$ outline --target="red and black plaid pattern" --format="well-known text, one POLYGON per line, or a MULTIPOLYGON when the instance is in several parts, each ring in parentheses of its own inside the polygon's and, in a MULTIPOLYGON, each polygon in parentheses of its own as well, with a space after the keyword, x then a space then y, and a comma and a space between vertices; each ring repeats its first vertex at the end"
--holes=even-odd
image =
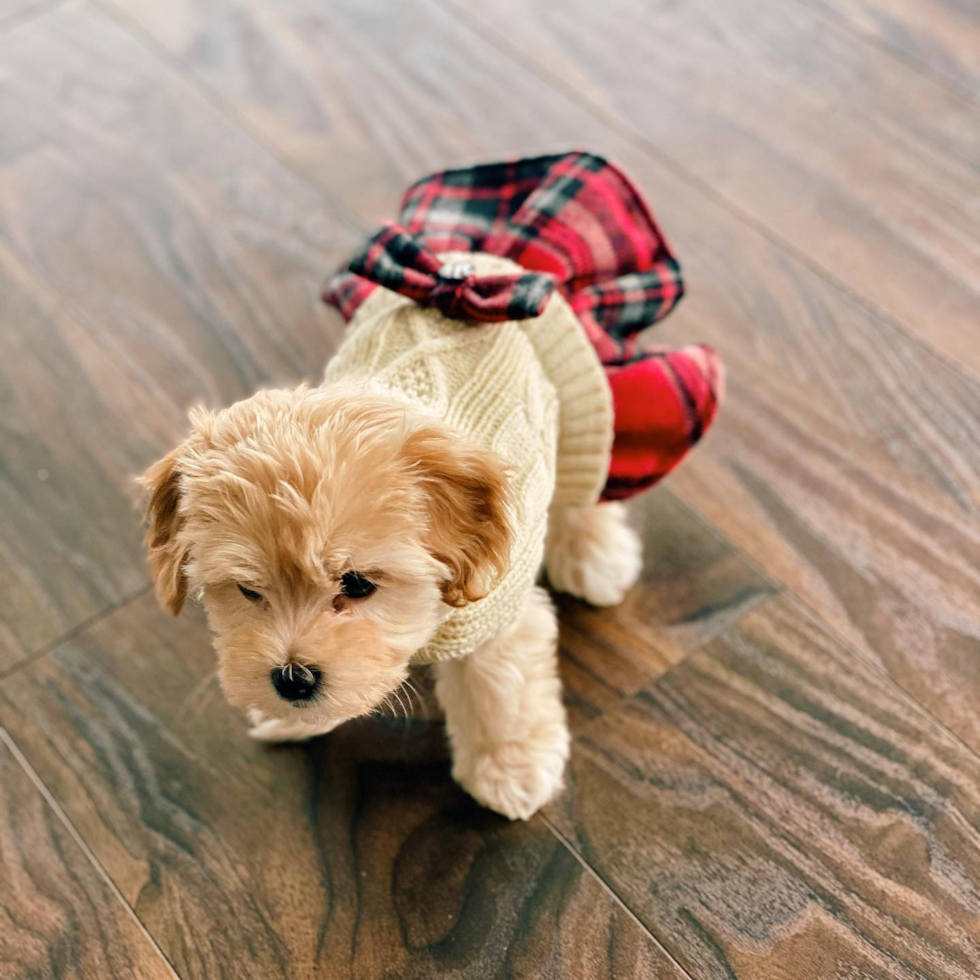
MULTIPOLYGON (((713 421, 721 389, 721 364, 709 346, 696 346, 674 351, 643 348, 636 334, 665 316, 684 294, 680 268, 639 193, 624 174, 599 156, 579 152, 444 171, 415 183, 403 198, 400 223, 411 243, 434 254, 453 251, 483 252, 509 258, 533 273, 547 273, 570 303, 605 367, 612 391, 616 416, 613 458, 604 498, 622 500, 654 484, 675 466, 713 421)), ((365 256, 336 275, 324 295, 348 319, 379 283, 411 296, 408 290, 386 282, 365 256)), ((459 303, 456 315, 466 315, 459 303)))
POLYGON ((464 269, 462 263, 445 264, 416 237, 410 235, 394 223, 386 225, 370 239, 364 251, 348 265, 349 272, 413 299, 421 305, 436 307, 449 317, 489 322, 501 322, 539 316, 556 285, 551 278, 540 274, 477 276, 472 266, 464 269))

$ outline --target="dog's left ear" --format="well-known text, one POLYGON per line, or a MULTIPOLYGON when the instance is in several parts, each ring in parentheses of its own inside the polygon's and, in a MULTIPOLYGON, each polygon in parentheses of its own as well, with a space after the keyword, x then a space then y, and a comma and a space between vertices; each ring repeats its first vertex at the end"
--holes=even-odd
POLYGON ((426 489, 429 515, 428 547, 431 553, 448 567, 450 574, 442 584, 443 599, 448 604, 457 607, 484 597, 497 577, 506 570, 511 543, 511 530, 507 512, 508 481, 503 464, 493 453, 467 446, 446 432, 434 427, 414 432, 406 441, 404 453, 422 477, 426 489))
POLYGON ((187 558, 186 552, 178 543, 178 532, 183 520, 179 512, 180 492, 180 475, 177 463, 178 448, 154 464, 137 481, 150 492, 145 516, 149 526, 145 538, 157 595, 161 605, 175 615, 180 612, 186 596, 186 580, 184 565, 187 558))

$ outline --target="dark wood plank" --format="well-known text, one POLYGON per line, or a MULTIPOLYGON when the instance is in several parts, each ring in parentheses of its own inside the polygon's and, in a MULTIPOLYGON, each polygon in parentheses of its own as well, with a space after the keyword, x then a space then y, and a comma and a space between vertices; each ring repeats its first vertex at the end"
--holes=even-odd
POLYGON ((573 751, 572 791, 548 810, 550 819, 695 977, 723 980, 849 980, 860 977, 942 980, 971 980, 980 971, 980 760, 913 704, 890 682, 864 667, 789 599, 770 601, 580 736, 573 751))
POLYGON ((473 5, 453 0, 453 7, 477 25, 493 28, 526 58, 632 128, 635 133, 818 264, 935 348, 980 373, 980 347, 974 341, 980 298, 980 261, 975 232, 980 216, 975 162, 980 158, 980 106, 844 31, 803 4, 770 0, 710 0, 652 7, 643 0, 616 0, 611 4, 555 5, 544 0, 473 5))
POLYGON ((7 249, 0 245, 0 330, 7 355, 0 366, 5 424, 1 442, 3 469, 0 479, 0 512, 9 518, 0 522, 0 573, 6 586, 0 593, 0 668, 8 667, 113 602, 143 587, 146 583, 130 478, 147 445, 163 445, 159 414, 136 377, 89 331, 82 329, 50 292, 40 287, 7 249))
POLYGON ((555 596, 559 617, 562 680, 573 733, 633 694, 705 642, 724 630, 774 591, 770 583, 712 531, 700 522, 661 485, 632 504, 631 519, 644 541, 644 570, 640 581, 619 607, 597 610, 566 596, 555 596))
MULTIPOLYGON (((781 584, 794 590, 836 629, 976 747, 980 747, 980 687, 977 508, 980 503, 980 388, 889 321, 874 315, 720 206, 715 205, 560 92, 438 7, 422 2, 398 5, 336 2, 328 12, 306 0, 285 0, 273 10, 240 0, 180 0, 180 16, 166 17, 153 0, 126 7, 200 78, 230 102, 256 133, 368 223, 393 216, 402 189, 426 170, 579 144, 618 158, 648 194, 686 269, 689 297, 656 335, 668 342, 710 341, 729 363, 730 393, 717 430, 668 483, 781 584)), ((838 39, 832 50, 845 66, 836 70, 811 43, 806 62, 828 70, 837 105, 847 102, 845 81, 875 69, 877 105, 896 81, 873 58, 868 67, 838 39)), ((975 131, 956 134, 948 111, 937 108, 930 132, 950 151, 975 131)), ((577 26, 568 24, 552 31, 514 30, 514 35, 539 39, 542 60, 577 26)), ((586 73, 614 68, 602 62, 575 66, 575 86, 598 99, 604 90, 586 73)), ((914 73, 909 128, 925 118, 930 96, 914 73)), ((619 38, 620 22, 608 17, 590 44, 619 38)), ((832 150, 851 131, 832 128, 820 135, 832 150)), ((741 159, 736 152, 704 151, 722 167, 741 159)), ((795 22, 780 14, 771 21, 777 39, 795 22)), ((955 336, 975 351, 973 321, 955 336)), ((744 42, 754 54, 768 35, 760 29, 744 42)), ((929 325, 954 323, 927 303, 929 325)), ((657 17, 693 18, 676 7, 658 9, 657 17)), ((786 50, 781 72, 790 72, 799 44, 786 50)), ((682 92, 669 109, 672 119, 686 102, 682 92)), ((718 108, 741 111, 727 95, 718 108)), ((661 62, 650 59, 636 70, 650 72, 661 62)), ((922 145, 908 128, 900 140, 922 145)), ((657 105, 647 83, 637 85, 657 105)), ((787 86, 771 84, 773 99, 787 86)))
POLYGON ((70 644, 12 676, 4 685, 0 716, 91 848, 184 980, 225 978, 505 976, 575 977, 652 976, 678 980, 685 976, 540 820, 514 825, 476 806, 451 782, 442 726, 365 719, 307 746, 270 749, 246 738, 243 718, 224 704, 214 679, 207 631, 196 610, 176 621, 164 617, 147 596, 105 619, 70 644))
POLYGON ((641 138, 712 187, 949 356, 980 370, 980 352, 970 340, 980 302, 980 259, 972 243, 977 222, 975 162, 980 152, 980 108, 848 34, 801 4, 762 0, 733 4, 720 0, 653 6, 641 0, 616 0, 610 5, 510 1, 476 6, 457 0, 451 6, 482 38, 455 35, 429 3, 339 2, 326 9, 315 0, 285 0, 273 9, 254 0, 178 0, 177 7, 159 0, 105 1, 149 30, 312 177, 374 202, 391 175, 414 176, 464 155, 501 155, 538 146, 558 129, 579 143, 596 131, 595 121, 574 127, 567 111, 544 117, 531 109, 523 93, 542 84, 537 76, 503 80, 511 70, 484 65, 483 42, 491 38, 607 113, 625 121, 641 138))
MULTIPOLYGON (((368 220, 388 215, 405 182, 429 168, 583 138, 620 156, 653 196, 692 274, 692 300, 663 336, 716 339, 735 368, 729 421, 672 483, 873 658, 970 736, 976 715, 973 509, 977 501, 975 388, 678 182, 558 94, 439 13, 353 5, 327 16, 311 8, 235 8, 214 3, 191 53, 249 91, 248 120, 282 155, 368 220), (221 58, 222 45, 273 56, 221 58)), ((307 749, 267 752, 246 742, 206 675, 209 656, 201 623, 163 624, 146 598, 7 683, 4 716, 103 862, 188 976, 449 974, 641 975, 674 968, 541 825, 512 828, 474 809, 448 781, 440 733, 359 724, 307 749)), ((583 704, 607 713, 588 730, 588 776, 576 761, 577 791, 565 833, 593 826, 579 814, 614 809, 622 823, 600 827, 602 869, 636 908, 650 909, 632 893, 639 869, 655 867, 655 900, 682 912, 646 921, 670 943, 690 941, 688 966, 718 967, 718 948, 742 976, 912 975, 882 948, 944 978, 972 968, 962 943, 975 940, 974 871, 962 842, 978 821, 958 780, 977 777, 952 748, 934 765, 936 730, 893 694, 882 722, 875 676, 852 665, 810 663, 824 648, 778 619, 779 642, 794 649, 784 671, 758 681, 749 668, 724 668, 763 687, 770 706, 759 723, 744 685, 719 693, 702 661, 754 656, 769 635, 752 621, 618 711, 615 703, 753 603, 760 589, 726 548, 678 539, 684 559, 657 572, 622 619, 572 611, 604 679, 599 624, 609 622, 612 697, 587 691, 583 704), (885 806, 860 800, 809 737, 839 727, 824 716, 759 729, 797 707, 792 683, 873 718, 865 730, 843 732, 846 760, 879 750, 869 781, 914 771, 885 806), (664 744, 683 778, 639 790, 639 804, 613 785, 617 752, 643 775, 664 744), (650 818, 650 792, 679 794, 678 811, 695 811, 690 839, 659 802, 650 818), (711 819, 718 785, 750 797, 753 809, 711 819), (777 775, 761 785, 727 748, 732 742, 777 775), (690 671, 702 710, 690 724, 680 685, 690 671), (666 704, 652 729, 632 720, 659 696, 666 704), (691 849, 700 839, 735 857, 712 864, 691 849), (896 728, 894 752, 871 741, 873 726, 896 728), (742 721, 734 739, 721 727, 734 697, 742 721), (782 805, 777 777, 811 808, 782 805), (932 903, 950 922, 934 926, 917 901, 932 903), (687 603, 694 627, 679 624, 671 607, 687 603), (928 757, 891 758, 912 742, 928 757), (921 856, 907 883, 905 849, 921 856), (694 564, 697 577, 685 594, 683 569, 694 564), (896 932, 911 921, 916 945, 896 932)), ((133 42, 81 8, 42 35, 16 69, 31 81, 21 90, 55 117, 67 92, 73 152, 52 167, 54 136, 21 164, 8 212, 13 270, 41 270, 86 324, 108 316, 104 342, 163 305, 168 335, 193 345, 204 323, 234 350, 238 316, 252 308, 218 277, 195 280, 199 250, 181 251, 185 225, 171 235, 172 195, 193 213, 190 234, 221 268, 238 251, 204 232, 250 195, 250 172, 233 166, 260 153, 229 128, 234 160, 197 137, 169 145, 185 115, 220 129, 220 118, 166 72, 137 64, 133 42), (107 148, 143 168, 129 179, 121 162, 98 172, 95 189, 158 181, 120 213, 153 220, 145 236, 111 233, 141 257, 136 275, 119 259, 84 254, 115 221, 112 207, 90 217, 89 185, 66 180, 45 208, 45 178, 85 168, 107 148), (232 316, 211 315, 214 295, 231 302, 232 316), (63 225, 62 199, 83 219, 63 225), (244 181, 228 192, 222 165, 244 181), (141 258, 177 251, 183 262, 141 258), (112 309, 117 289, 128 308, 112 309)), ((307 242, 302 233, 261 260, 263 311, 274 312, 278 271, 305 290, 307 242)), ((160 439, 169 438, 183 406, 165 398, 215 353, 185 345, 186 356, 162 383, 160 439)), ((330 210, 321 198, 284 178, 285 201, 311 199, 315 216, 330 210)), ((244 377, 230 387, 265 383, 265 374, 218 347, 244 377)), ((289 356, 283 373, 303 372, 306 360, 289 356)))
POLYGON ((882 44, 976 94, 980 94, 980 16, 975 6, 955 0, 807 0, 836 17, 842 24, 869 40, 882 44))
POLYGON ((0 440, 0 511, 18 518, 0 522, 0 567, 9 586, 0 597, 0 669, 52 641, 98 611, 130 594, 146 581, 131 477, 184 435, 186 408, 195 401, 224 405, 264 385, 318 378, 340 330, 318 300, 320 282, 352 247, 356 237, 325 202, 172 74, 147 58, 143 49, 100 11, 73 4, 0 38, 0 57, 6 73, 0 96, 5 137, 0 143, 0 174, 5 190, 0 206, 0 336, 7 354, 0 365, 5 424, 0 440))
POLYGON ((175 980, 175 975, 139 925, 83 851, 66 826, 49 805, 15 757, 0 728, 0 942, 0 975, 9 980, 175 980))
MULTIPOLYGON (((783 333, 761 361, 746 332, 745 346, 726 344, 730 383, 728 400, 713 439, 672 479, 671 488, 723 532, 726 538, 764 567, 769 575, 804 599, 836 631, 975 748, 980 747, 980 529, 976 516, 980 493, 980 388, 922 352, 896 350, 873 319, 834 321, 818 310, 822 298, 814 291, 807 297, 813 315, 785 322, 783 333), (760 377, 766 361, 781 373, 760 377)), ((788 302, 798 283, 773 276, 774 296, 783 288, 788 302)), ((681 337, 680 323, 666 327, 664 338, 681 337)), ((723 336, 712 328, 703 330, 709 339, 723 336)), ((685 312, 696 316, 697 300, 685 312)))

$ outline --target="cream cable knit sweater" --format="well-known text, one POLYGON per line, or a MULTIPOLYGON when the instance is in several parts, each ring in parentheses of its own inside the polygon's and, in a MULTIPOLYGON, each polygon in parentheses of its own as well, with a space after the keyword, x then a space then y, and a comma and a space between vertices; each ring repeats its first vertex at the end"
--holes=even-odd
MULTIPOLYGON (((473 325, 452 319, 380 287, 367 298, 349 324, 346 339, 326 368, 325 384, 353 376, 369 376, 372 383, 432 413, 473 442, 496 452, 512 469, 512 523, 514 535, 508 568, 485 598, 452 611, 429 644, 416 654, 413 663, 426 663, 464 655, 514 622, 542 563, 549 505, 585 505, 597 502, 608 473, 613 427, 611 396, 601 364, 584 331, 565 299, 554 293, 540 317, 521 321, 473 325)), ((441 260, 473 262, 479 276, 525 271, 507 259, 483 254, 446 253, 441 260)))

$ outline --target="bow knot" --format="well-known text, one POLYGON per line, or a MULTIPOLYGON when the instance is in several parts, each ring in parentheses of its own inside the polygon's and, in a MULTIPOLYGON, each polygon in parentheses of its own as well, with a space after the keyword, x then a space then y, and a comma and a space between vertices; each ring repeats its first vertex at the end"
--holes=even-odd
MULTIPOLYGON (((439 278, 426 299, 425 305, 430 305, 438 309, 447 317, 459 319, 488 319, 485 314, 468 317, 466 310, 468 305, 472 306, 472 296, 476 275, 475 271, 462 277, 447 277, 440 271, 439 278)), ((508 316, 503 319, 514 319, 508 316)))
POLYGON ((412 299, 421 305, 434 307, 448 317, 486 322, 500 322, 537 316, 542 312, 556 285, 550 276, 539 273, 525 273, 478 276, 474 265, 467 261, 443 262, 431 251, 397 225, 390 222, 369 240, 364 251, 350 263, 349 270, 380 285, 412 299))

